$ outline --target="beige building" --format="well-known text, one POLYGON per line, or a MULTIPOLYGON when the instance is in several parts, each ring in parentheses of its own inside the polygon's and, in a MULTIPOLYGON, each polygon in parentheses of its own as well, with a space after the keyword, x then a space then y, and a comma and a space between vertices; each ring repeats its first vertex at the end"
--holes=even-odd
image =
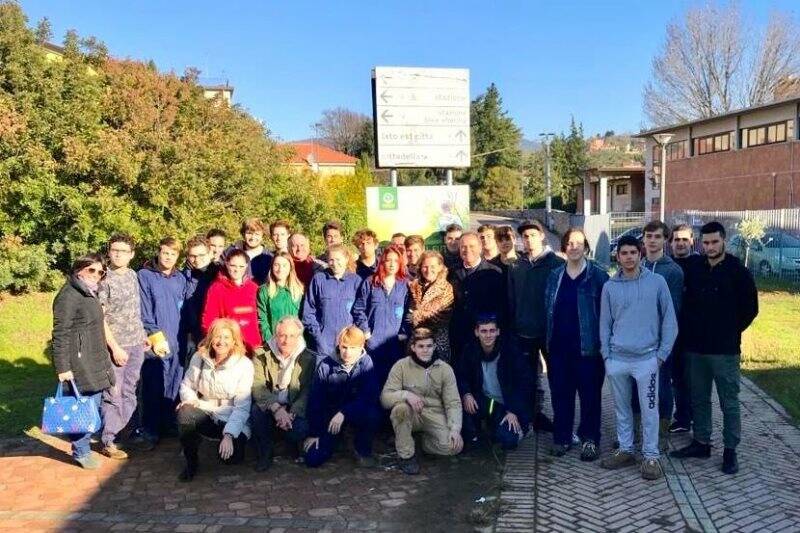
POLYGON ((231 105, 232 97, 235 88, 227 83, 220 85, 215 85, 201 86, 203 90, 203 94, 205 98, 211 100, 218 97, 222 99, 227 105, 231 105))

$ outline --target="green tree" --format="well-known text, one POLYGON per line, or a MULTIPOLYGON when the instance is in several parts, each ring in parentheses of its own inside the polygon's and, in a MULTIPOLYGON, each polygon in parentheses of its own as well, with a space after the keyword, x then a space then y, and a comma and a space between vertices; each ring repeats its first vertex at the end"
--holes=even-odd
POLYGON ((517 170, 501 166, 489 168, 482 186, 475 194, 475 199, 480 207, 487 210, 504 209, 520 209, 522 202, 523 174, 517 170))
POLYGON ((576 199, 575 186, 582 182, 583 175, 588 165, 587 145, 583 135, 582 125, 577 124, 573 116, 570 126, 569 135, 560 134, 553 139, 550 146, 551 166, 551 184, 552 194, 561 198, 563 204, 572 204, 576 199))
MULTIPOLYGON (((519 169, 522 159, 520 144, 522 137, 521 130, 503 108, 503 103, 498 89, 493 82, 485 92, 471 102, 471 134, 472 166, 459 178, 471 186, 473 198, 479 206, 483 205, 478 199, 478 192, 485 187, 484 181, 492 167, 505 167, 509 169, 519 169)), ((486 198, 490 190, 480 196, 486 198)))
MULTIPOLYGON (((64 270, 77 255, 100 248, 112 232, 127 231, 143 244, 142 260, 158 239, 169 234, 182 239, 215 226, 235 234, 242 217, 256 215, 268 220, 282 217, 314 237, 325 219, 337 217, 354 226, 362 223, 352 206, 329 195, 331 189, 316 176, 292 172, 287 164, 289 154, 271 138, 268 130, 241 108, 206 99, 194 78, 160 73, 151 62, 109 59, 103 43, 69 32, 64 39, 64 54, 59 60, 48 59, 38 40, 45 32, 41 25, 37 33, 28 28, 24 13, 16 2, 1 2, 0 7, 0 237, 13 244, 17 254, 45 254, 48 266, 64 270)), ((360 179, 334 185, 348 195, 368 180, 362 169, 360 179)), ((43 276, 24 274, 30 279, 47 279, 43 276)))

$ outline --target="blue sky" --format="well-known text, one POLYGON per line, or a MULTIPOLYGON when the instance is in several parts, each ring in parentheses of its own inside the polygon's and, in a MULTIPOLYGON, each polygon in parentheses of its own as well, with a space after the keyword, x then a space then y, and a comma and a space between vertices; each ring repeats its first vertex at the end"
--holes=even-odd
MULTIPOLYGON (((650 61, 663 42, 666 24, 694 2, 669 0, 654 3, 634 0, 552 1, 356 1, 287 1, 219 2, 171 0, 126 2, 22 0, 22 5, 32 24, 45 15, 50 19, 58 43, 67 29, 76 29, 81 36, 94 35, 107 44, 113 56, 154 60, 160 69, 182 73, 188 65, 202 69, 203 77, 228 79, 235 88, 234 101, 262 120, 279 139, 288 140, 313 137, 312 125, 324 109, 341 106, 371 115, 370 70, 375 66, 465 67, 471 70, 471 93, 474 98, 493 81, 499 87, 505 106, 529 139, 536 139, 538 132, 567 130, 571 115, 584 124, 586 134, 638 130, 642 124, 641 93, 650 73, 650 61)), ((796 0, 741 2, 748 18, 762 24, 772 9, 797 10, 796 0)))

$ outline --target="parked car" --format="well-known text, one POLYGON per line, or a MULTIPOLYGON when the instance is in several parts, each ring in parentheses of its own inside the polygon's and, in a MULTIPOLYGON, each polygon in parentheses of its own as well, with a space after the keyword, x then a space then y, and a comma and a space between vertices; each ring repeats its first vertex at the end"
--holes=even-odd
MULTIPOLYGON (((754 242, 750 248, 748 266, 755 272, 763 276, 768 276, 775 274, 794 276, 800 275, 800 239, 795 235, 779 230, 768 230, 761 242, 754 242)), ((738 234, 731 237, 728 244, 728 251, 744 261, 746 253, 746 244, 742 236, 738 234)))
POLYGON ((617 251, 618 241, 621 237, 628 235, 632 235, 641 243, 643 239, 643 227, 635 227, 627 230, 620 234, 619 236, 612 239, 609 244, 610 257, 612 262, 616 262, 616 255, 617 251))

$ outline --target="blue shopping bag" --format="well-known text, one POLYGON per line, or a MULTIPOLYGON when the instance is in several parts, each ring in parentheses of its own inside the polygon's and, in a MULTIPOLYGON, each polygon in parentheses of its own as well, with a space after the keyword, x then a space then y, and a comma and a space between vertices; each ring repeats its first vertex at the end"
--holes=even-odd
POLYGON ((101 420, 98 406, 90 397, 81 395, 74 381, 69 381, 76 396, 63 396, 63 382, 58 383, 55 397, 45 398, 43 411, 41 428, 43 433, 56 435, 67 434, 78 434, 93 433, 101 428, 101 420))

